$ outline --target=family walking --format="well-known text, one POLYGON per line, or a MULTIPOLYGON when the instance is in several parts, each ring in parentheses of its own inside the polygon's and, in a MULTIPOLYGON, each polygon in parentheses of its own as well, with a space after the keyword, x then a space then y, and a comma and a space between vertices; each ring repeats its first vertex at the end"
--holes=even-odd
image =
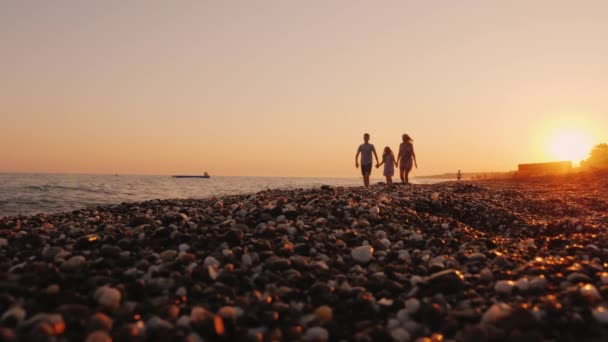
POLYGON ((359 146, 355 157, 357 169, 359 166, 359 155, 361 155, 361 171, 363 178, 365 187, 369 187, 369 180, 371 173, 373 163, 372 154, 376 161, 376 169, 384 164, 384 174, 387 184, 392 184, 392 177, 394 174, 394 168, 398 167, 402 183, 409 184, 409 174, 413 166, 417 167, 416 157, 414 151, 412 138, 407 134, 403 134, 397 158, 396 159, 390 147, 386 146, 382 156, 382 162, 379 162, 374 145, 369 143, 370 135, 366 132, 363 137, 365 142, 359 146))

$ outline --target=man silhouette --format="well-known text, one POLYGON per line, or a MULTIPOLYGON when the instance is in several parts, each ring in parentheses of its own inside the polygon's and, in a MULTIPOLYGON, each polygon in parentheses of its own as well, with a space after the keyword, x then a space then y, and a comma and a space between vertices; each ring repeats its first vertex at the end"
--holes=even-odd
POLYGON ((363 178, 365 187, 369 187, 369 180, 371 173, 373 163, 372 152, 377 164, 379 164, 378 159, 374 145, 369 143, 370 135, 366 132, 363 137, 365 142, 359 146, 355 157, 356 163, 356 167, 359 168, 359 154, 361 154, 361 171, 363 178))

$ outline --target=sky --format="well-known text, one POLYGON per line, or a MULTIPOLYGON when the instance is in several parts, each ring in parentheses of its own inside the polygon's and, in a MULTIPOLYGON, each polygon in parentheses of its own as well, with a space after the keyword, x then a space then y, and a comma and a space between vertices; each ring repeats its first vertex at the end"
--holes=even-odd
POLYGON ((509 1, 438 0, 420 1, 263 1, 209 1, 197 0, 163 1, 1 0, 0 11, 0 172, 36 172, 166 174, 187 173, 238 176, 358 177, 354 155, 366 131, 379 153, 386 145, 397 151, 403 132, 412 135, 419 166, 413 176, 453 172, 505 171, 517 169, 517 163, 551 161, 565 157, 559 151, 574 145, 580 150, 608 140, 608 103, 605 90, 608 83, 608 1, 513 0, 509 1), (565 137, 578 137, 573 143, 565 137))

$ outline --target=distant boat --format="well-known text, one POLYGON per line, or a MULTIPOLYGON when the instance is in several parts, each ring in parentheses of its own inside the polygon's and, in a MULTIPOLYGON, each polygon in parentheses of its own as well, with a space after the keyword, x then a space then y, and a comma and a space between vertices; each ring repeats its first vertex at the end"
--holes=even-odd
POLYGON ((176 178, 210 178, 210 175, 206 172, 205 171, 203 175, 174 175, 171 177, 176 178))

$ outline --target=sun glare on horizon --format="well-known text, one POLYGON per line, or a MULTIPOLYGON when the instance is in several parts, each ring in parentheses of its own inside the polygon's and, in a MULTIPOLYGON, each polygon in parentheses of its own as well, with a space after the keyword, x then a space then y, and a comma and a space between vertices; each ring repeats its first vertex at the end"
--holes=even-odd
POLYGON ((561 161, 572 161, 576 166, 583 160, 587 158, 592 147, 592 143, 590 135, 581 130, 572 130, 564 129, 555 133, 550 137, 549 148, 549 153, 551 157, 561 161))

